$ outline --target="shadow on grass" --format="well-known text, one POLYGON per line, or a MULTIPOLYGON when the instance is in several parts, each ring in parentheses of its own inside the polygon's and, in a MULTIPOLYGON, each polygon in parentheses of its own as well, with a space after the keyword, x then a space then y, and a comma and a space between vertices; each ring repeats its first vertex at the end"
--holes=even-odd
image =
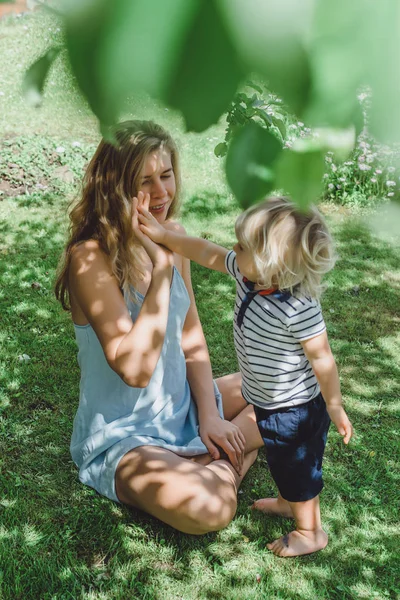
MULTIPOLYGON (((398 290, 394 274, 399 264, 396 250, 376 241, 367 231, 354 224, 339 225, 336 232, 341 257, 322 302, 332 343, 342 374, 344 394, 358 435, 349 449, 343 447, 337 435, 331 432, 326 455, 326 489, 322 497, 322 512, 332 542, 323 553, 293 561, 276 560, 265 548, 265 543, 290 530, 291 522, 250 513, 248 507, 255 498, 275 493, 262 454, 244 484, 235 521, 221 533, 197 537, 183 535, 145 514, 113 504, 79 483, 69 452, 69 443, 78 395, 79 375, 73 331, 68 314, 63 314, 52 294, 54 274, 61 250, 65 224, 60 209, 51 217, 22 215, 18 222, 0 224, 0 312, 1 316, 0 407, 0 565, 0 580, 4 598, 137 598, 163 600, 175 597, 241 599, 283 598, 304 600, 314 598, 394 598, 397 591, 396 494, 399 479, 394 466, 397 449, 395 430, 398 371, 393 335, 398 313, 398 290), (18 357, 26 353, 31 360, 21 363, 18 357)), ((216 375, 234 372, 236 361, 232 339, 232 311, 235 287, 229 277, 193 266, 193 284, 216 375)), ((209 223, 210 198, 204 196, 198 206, 192 202, 188 210, 217 242, 230 234, 219 220, 228 212, 221 197, 212 208, 213 222, 209 223)))

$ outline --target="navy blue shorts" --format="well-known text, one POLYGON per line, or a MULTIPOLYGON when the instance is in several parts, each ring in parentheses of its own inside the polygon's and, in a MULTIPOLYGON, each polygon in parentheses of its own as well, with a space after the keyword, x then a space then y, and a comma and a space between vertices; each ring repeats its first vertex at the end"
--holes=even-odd
POLYGON ((320 394, 312 400, 299 406, 269 410, 254 405, 258 428, 266 446, 267 461, 273 478, 282 497, 288 501, 293 502, 305 501, 316 497, 321 491, 323 487, 322 470, 322 462, 330 421, 323 396, 320 394))

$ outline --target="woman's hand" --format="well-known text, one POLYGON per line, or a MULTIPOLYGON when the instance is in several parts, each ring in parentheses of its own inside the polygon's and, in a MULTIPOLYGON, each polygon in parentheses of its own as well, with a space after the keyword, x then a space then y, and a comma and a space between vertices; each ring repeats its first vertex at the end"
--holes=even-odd
POLYGON ((148 209, 149 207, 149 203, 143 200, 144 201, 138 203, 138 212, 139 226, 142 232, 146 234, 150 239, 159 244, 163 244, 165 240, 166 232, 165 228, 158 222, 148 209))
MULTIPOLYGON (((173 266, 173 254, 166 248, 156 243, 142 231, 139 222, 139 212, 140 208, 148 213, 148 209, 151 196, 140 191, 138 197, 134 197, 132 204, 132 226, 135 236, 141 244, 147 253, 154 267, 159 267, 164 268, 169 266, 173 266)), ((163 229, 161 225, 159 226, 163 229)))
POLYGON ((233 467, 241 475, 243 465, 245 445, 245 438, 239 427, 228 421, 224 420, 218 417, 211 417, 205 420, 203 419, 200 424, 200 435, 203 442, 206 446, 210 454, 214 460, 218 460, 221 456, 218 447, 222 449, 227 455, 233 467))

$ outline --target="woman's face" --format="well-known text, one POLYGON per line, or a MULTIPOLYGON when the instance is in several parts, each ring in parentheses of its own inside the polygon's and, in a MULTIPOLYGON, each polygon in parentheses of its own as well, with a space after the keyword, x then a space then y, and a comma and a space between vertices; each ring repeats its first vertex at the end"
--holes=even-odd
POLYGON ((170 152, 165 149, 160 149, 150 153, 145 160, 139 182, 139 191, 150 194, 150 200, 149 209, 158 222, 163 223, 166 219, 168 210, 175 196, 176 190, 175 176, 172 165, 170 152))

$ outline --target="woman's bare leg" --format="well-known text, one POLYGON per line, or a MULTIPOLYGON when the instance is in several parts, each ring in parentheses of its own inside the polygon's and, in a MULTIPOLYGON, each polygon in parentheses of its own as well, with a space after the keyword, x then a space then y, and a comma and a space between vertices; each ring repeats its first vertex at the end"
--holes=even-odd
POLYGON ((229 524, 236 512, 238 488, 244 476, 257 457, 257 450, 263 443, 257 427, 253 408, 247 405, 241 394, 241 377, 239 373, 217 379, 217 384, 222 394, 225 418, 232 421, 241 428, 246 438, 246 452, 241 477, 226 460, 213 461, 209 455, 203 455, 189 460, 162 448, 151 446, 142 446, 126 454, 119 463, 116 474, 116 488, 118 497, 123 503, 142 509, 182 532, 194 534, 200 534, 221 529, 229 524))
MULTIPOLYGON (((237 489, 242 479, 228 462, 223 460, 215 461, 208 466, 204 466, 175 454, 163 448, 151 446, 142 446, 126 454, 119 463, 116 474, 116 491, 121 502, 142 509, 180 531, 192 534, 200 534, 221 529, 228 525, 236 512, 237 500, 237 489)), ((256 452, 247 453, 243 470, 245 473, 255 460, 256 452)))

